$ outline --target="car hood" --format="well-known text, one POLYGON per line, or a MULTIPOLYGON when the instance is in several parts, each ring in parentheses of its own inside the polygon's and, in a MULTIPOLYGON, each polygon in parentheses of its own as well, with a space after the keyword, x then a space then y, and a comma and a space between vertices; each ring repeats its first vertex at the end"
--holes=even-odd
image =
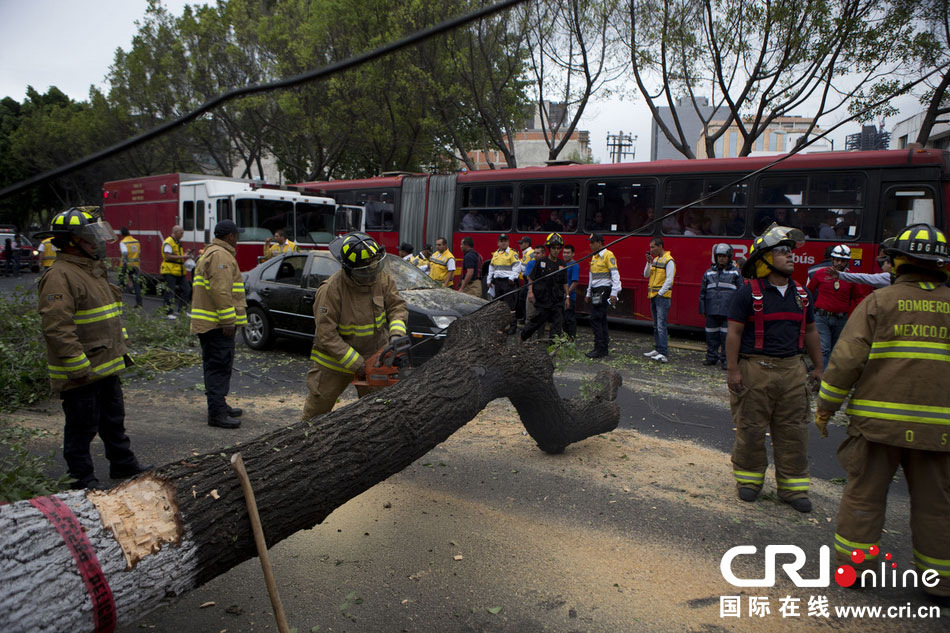
POLYGON ((444 314, 455 312, 463 316, 471 313, 486 303, 483 299, 445 288, 435 288, 431 289, 402 290, 398 292, 407 303, 424 310, 430 311, 434 314, 444 314))

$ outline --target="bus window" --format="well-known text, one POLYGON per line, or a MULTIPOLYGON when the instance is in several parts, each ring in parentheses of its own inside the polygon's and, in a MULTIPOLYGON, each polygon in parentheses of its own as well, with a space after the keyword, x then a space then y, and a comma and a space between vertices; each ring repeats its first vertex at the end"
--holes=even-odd
POLYGON ((828 174, 805 177, 774 177, 761 179, 757 193, 754 231, 757 236, 772 222, 801 229, 808 238, 838 241, 854 241, 860 236, 864 201, 864 176, 860 174, 828 174))
POLYGON ((922 223, 935 224, 935 198, 933 190, 929 187, 921 185, 905 185, 898 187, 894 187, 887 191, 884 200, 884 209, 883 239, 896 236, 901 229, 911 224, 922 223))
POLYGON ((739 236, 745 234, 745 225, 748 185, 744 182, 729 186, 737 178, 731 177, 708 178, 676 179, 667 182, 663 210, 664 216, 678 208, 698 200, 702 201, 674 215, 664 218, 661 223, 661 230, 664 235, 707 236, 739 236))
POLYGON ((326 204, 296 203, 296 242, 303 244, 327 244, 335 238, 335 221, 336 209, 334 205, 326 204))
POLYGON ((533 183, 522 186, 517 222, 518 231, 526 231, 573 233, 577 231, 579 215, 579 185, 575 182, 562 182, 560 183, 533 183))
POLYGON ((652 234, 655 228, 651 223, 654 217, 655 191, 656 187, 653 181, 615 180, 595 181, 588 183, 584 225, 584 232, 614 233, 619 232, 626 233, 635 232, 639 234, 652 234))
POLYGON ((462 189, 461 219, 459 226, 459 231, 499 231, 503 232, 511 230, 511 224, 513 212, 513 186, 509 185, 489 185, 467 186, 462 189))
POLYGON ((238 226, 244 228, 246 232, 239 234, 239 241, 263 241, 271 237, 276 230, 283 229, 287 235, 294 235, 293 218, 293 203, 289 201, 241 198, 237 200, 235 205, 237 218, 236 222, 238 226))

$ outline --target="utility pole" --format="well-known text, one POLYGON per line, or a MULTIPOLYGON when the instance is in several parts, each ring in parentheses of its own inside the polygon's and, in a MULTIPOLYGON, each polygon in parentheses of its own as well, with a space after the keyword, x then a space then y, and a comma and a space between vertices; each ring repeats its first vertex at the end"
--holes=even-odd
POLYGON ((635 159, 636 142, 638 137, 634 135, 620 131, 618 134, 607 133, 607 146, 610 156, 610 163, 621 163, 626 156, 631 160, 635 159))

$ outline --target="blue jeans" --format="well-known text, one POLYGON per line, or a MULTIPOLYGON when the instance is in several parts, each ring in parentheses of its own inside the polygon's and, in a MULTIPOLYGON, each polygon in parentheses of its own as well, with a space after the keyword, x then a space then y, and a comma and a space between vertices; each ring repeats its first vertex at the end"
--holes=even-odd
POLYGON ((838 317, 832 316, 824 316, 816 314, 815 319, 816 326, 820 339, 823 362, 823 369, 827 368, 830 355, 847 321, 847 315, 838 317))
POLYGON ((655 350, 664 356, 668 355, 668 337, 667 326, 668 314, 670 307, 670 298, 663 297, 658 295, 650 299, 651 310, 654 330, 655 344, 655 350))

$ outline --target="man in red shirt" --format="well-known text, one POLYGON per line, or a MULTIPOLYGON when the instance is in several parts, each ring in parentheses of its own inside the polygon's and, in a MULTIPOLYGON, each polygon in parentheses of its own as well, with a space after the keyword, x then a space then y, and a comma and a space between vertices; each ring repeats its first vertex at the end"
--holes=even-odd
POLYGON ((851 260, 850 247, 842 244, 834 247, 831 252, 832 267, 816 271, 806 287, 812 293, 815 316, 815 322, 819 335, 824 366, 826 366, 832 351, 847 321, 849 313, 863 298, 860 290, 856 284, 840 280, 830 271, 845 272, 851 260))

